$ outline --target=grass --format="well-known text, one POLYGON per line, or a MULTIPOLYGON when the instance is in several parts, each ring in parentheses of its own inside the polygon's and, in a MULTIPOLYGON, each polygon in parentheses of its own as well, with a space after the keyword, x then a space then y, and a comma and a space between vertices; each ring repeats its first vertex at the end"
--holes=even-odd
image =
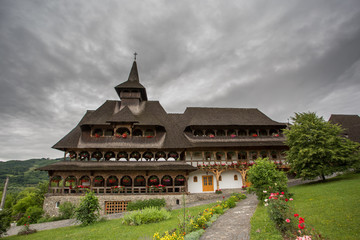
MULTIPOLYGON (((360 221, 360 200, 359 196, 360 188, 360 173, 356 174, 347 174, 322 182, 318 182, 291 187, 289 191, 294 193, 294 201, 290 203, 294 209, 294 213, 298 213, 302 217, 304 217, 308 228, 313 227, 327 239, 334 240, 334 239, 351 240, 360 239, 360 229, 358 225, 360 221)), ((259 204, 251 220, 251 239, 275 239, 282 239, 274 224, 270 221, 265 207, 259 204), (259 228, 261 232, 256 232, 259 228)))
MULTIPOLYGON (((157 223, 146 224, 138 226, 127 226, 121 224, 121 219, 119 219, 108 221, 98 222, 93 225, 85 227, 75 226, 42 231, 26 236, 11 236, 4 239, 32 239, 36 240, 40 239, 44 240, 49 239, 53 240, 62 239, 75 239, 79 240, 84 239, 90 240, 91 239, 144 239, 152 239, 153 234, 156 232, 164 233, 163 232, 177 228, 179 223, 178 216, 183 216, 183 209, 172 210, 170 219, 157 223)), ((195 215, 201 212, 205 209, 216 205, 216 203, 213 203, 189 208, 185 208, 188 212, 187 214, 195 215)))
POLYGON ((312 226, 324 236, 329 239, 340 239, 345 240, 360 239, 360 229, 359 225, 360 219, 360 200, 359 196, 360 188, 360 174, 346 174, 321 183, 320 182, 296 186, 290 188, 290 192, 294 192, 294 198, 293 205, 298 214, 299 214, 305 218, 306 223, 312 226))
POLYGON ((270 219, 268 215, 266 207, 261 203, 259 203, 254 214, 253 215, 251 219, 251 230, 250 234, 251 240, 282 240, 283 238, 279 231, 276 229, 274 224, 270 219))

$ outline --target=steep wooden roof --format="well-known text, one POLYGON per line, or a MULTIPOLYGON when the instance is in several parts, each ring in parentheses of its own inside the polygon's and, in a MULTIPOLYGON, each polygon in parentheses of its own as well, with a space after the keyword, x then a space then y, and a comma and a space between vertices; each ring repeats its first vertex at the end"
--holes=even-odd
POLYGON ((336 114, 332 114, 329 119, 329 123, 330 122, 334 124, 338 124, 341 125, 344 129, 345 130, 344 134, 347 134, 349 139, 360 143, 360 117, 357 115, 350 115, 336 114))
POLYGON ((134 171, 147 170, 157 170, 157 171, 166 169, 168 171, 194 171, 198 169, 184 162, 178 161, 173 161, 169 162, 165 161, 161 162, 80 162, 66 161, 62 161, 53 164, 38 168, 38 170, 49 171, 67 171, 70 169, 73 171, 87 171, 96 170, 98 171, 105 170, 109 171, 110 170, 116 171, 121 170, 125 170, 129 171, 134 170, 134 171))

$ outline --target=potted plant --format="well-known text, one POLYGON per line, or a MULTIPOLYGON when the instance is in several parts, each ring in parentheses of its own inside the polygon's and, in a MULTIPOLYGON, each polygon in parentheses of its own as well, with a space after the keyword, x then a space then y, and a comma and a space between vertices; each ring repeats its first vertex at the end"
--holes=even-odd
POLYGON ((210 138, 214 138, 216 136, 214 134, 210 134, 209 136, 210 138))
POLYGON ((234 134, 229 135, 232 137, 230 138, 235 138, 237 136, 234 134))
POLYGON ((88 178, 85 178, 81 179, 81 181, 82 183, 89 182, 89 179, 88 178))
POLYGON ((102 177, 98 176, 94 178, 94 182, 99 182, 97 183, 103 182, 104 179, 102 177))
POLYGON ((251 137, 257 137, 259 136, 255 133, 251 135, 253 136, 251 137))
POLYGON ((53 182, 57 183, 61 181, 61 177, 59 176, 55 176, 50 180, 53 182))
POLYGON ((110 177, 108 181, 110 182, 108 183, 114 183, 118 180, 113 176, 111 177, 110 177))
POLYGON ((220 189, 216 189, 215 192, 217 194, 222 194, 222 190, 220 189))
POLYGON ((136 177, 136 182, 144 182, 144 179, 142 177, 138 177, 137 179, 136 177))
POLYGON ((100 134, 96 133, 95 133, 94 137, 97 138, 101 137, 100 136, 100 134))
POLYGON ((68 183, 75 182, 76 181, 75 177, 68 177, 66 180, 66 182, 70 182, 68 183))
POLYGON ((176 179, 176 180, 181 182, 185 181, 185 178, 182 176, 178 176, 176 179))
POLYGON ((125 176, 122 180, 122 182, 127 183, 128 183, 132 180, 130 178, 126 176, 126 178, 125 176))
POLYGON ((164 182, 171 182, 171 180, 169 176, 165 176, 163 179, 164 182))
POLYGON ((154 176, 150 178, 149 181, 151 183, 157 183, 158 182, 158 178, 154 176))
POLYGON ((122 138, 127 138, 128 134, 126 132, 122 134, 122 138))

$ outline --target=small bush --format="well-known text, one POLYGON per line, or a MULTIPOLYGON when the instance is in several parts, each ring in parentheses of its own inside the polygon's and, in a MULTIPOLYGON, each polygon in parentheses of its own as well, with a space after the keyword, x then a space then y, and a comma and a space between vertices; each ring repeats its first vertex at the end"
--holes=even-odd
POLYGON ((69 219, 73 217, 76 209, 75 205, 70 202, 65 202, 60 204, 59 209, 60 215, 62 219, 69 219))
POLYGON ((32 206, 28 208, 25 213, 17 223, 18 226, 24 225, 26 223, 32 224, 37 222, 42 216, 44 212, 43 209, 37 206, 32 206))
POLYGON ((196 240, 200 239, 201 235, 205 232, 203 229, 201 229, 190 233, 186 235, 185 234, 184 240, 196 240))
POLYGON ((100 207, 98 200, 98 199, 93 192, 89 191, 88 191, 85 196, 81 201, 79 206, 75 211, 75 215, 77 220, 80 221, 82 226, 85 226, 93 223, 96 222, 99 217, 99 213, 100 207))
POLYGON ((0 210, 0 237, 5 233, 10 226, 11 218, 11 211, 6 209, 2 210, 0 210))
POLYGON ((169 219, 171 215, 172 214, 164 209, 159 209, 156 207, 150 207, 142 210, 136 211, 130 213, 125 215, 122 220, 122 223, 126 225, 138 225, 158 222, 169 219))
POLYGON ((256 160, 256 165, 252 166, 248 172, 248 179, 252 184, 248 191, 255 192, 259 201, 263 201, 267 195, 266 191, 277 192, 287 192, 287 178, 284 172, 277 170, 275 164, 271 162, 266 158, 262 159, 260 158, 256 160))
POLYGON ((241 193, 232 193, 231 196, 233 196, 237 198, 237 200, 239 200, 246 199, 246 195, 241 193))
POLYGON ((127 206, 127 211, 141 210, 142 209, 151 207, 155 207, 159 209, 166 206, 166 202, 164 198, 160 199, 156 199, 140 200, 132 202, 129 202, 127 206))

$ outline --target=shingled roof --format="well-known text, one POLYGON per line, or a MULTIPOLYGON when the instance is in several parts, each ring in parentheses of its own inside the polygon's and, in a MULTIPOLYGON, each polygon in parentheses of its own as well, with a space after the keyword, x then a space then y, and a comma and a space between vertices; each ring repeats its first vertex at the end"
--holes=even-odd
POLYGON ((133 149, 181 149, 201 147, 205 146, 222 147, 257 146, 276 146, 283 145, 284 138, 275 139, 271 138, 267 139, 246 139, 236 138, 232 139, 219 137, 214 139, 198 139, 194 138, 187 133, 188 129, 192 127, 207 128, 213 127, 234 128, 243 126, 252 128, 271 127, 278 129, 286 127, 286 124, 274 121, 257 109, 253 108, 218 108, 188 107, 183 114, 168 114, 158 101, 148 101, 145 88, 140 84, 139 79, 136 61, 134 61, 129 77, 127 81, 115 87, 119 95, 123 91, 131 92, 132 89, 138 89, 143 96, 137 101, 127 101, 133 100, 133 96, 127 95, 120 100, 109 100, 94 111, 88 111, 76 127, 57 143, 52 147, 60 150, 71 149, 122 149, 126 150, 133 149), (150 139, 141 137, 131 137, 124 139, 118 139, 114 137, 108 137, 94 138, 90 136, 90 129, 94 126, 109 126, 114 123, 131 123, 135 125, 147 127, 147 126, 158 127, 166 130, 157 132, 156 136, 150 139))
POLYGON ((121 162, 121 164, 118 162, 92 162, 66 161, 62 161, 53 164, 38 168, 38 170, 47 171, 67 171, 70 169, 73 171, 90 171, 95 170, 99 171, 104 170, 110 171, 108 170, 116 171, 120 170, 127 171, 132 171, 150 170, 148 171, 157 170, 162 170, 166 169, 168 171, 177 171, 181 170, 186 171, 194 171, 198 169, 182 161, 169 161, 139 162, 132 161, 126 162, 121 162))
POLYGON ((348 138, 353 141, 359 142, 360 144, 360 117, 357 115, 350 115, 336 114, 332 114, 329 119, 329 123, 330 122, 334 124, 338 124, 340 125, 345 129, 344 134, 347 134, 348 138))

